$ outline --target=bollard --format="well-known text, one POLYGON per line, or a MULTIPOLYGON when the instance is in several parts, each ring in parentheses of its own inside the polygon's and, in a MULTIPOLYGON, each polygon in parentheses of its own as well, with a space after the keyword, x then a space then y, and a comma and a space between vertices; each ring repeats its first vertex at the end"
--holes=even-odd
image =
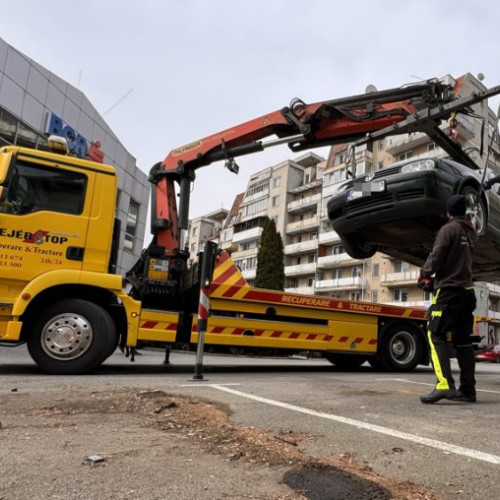
POLYGON ((203 363, 204 341, 208 323, 209 311, 209 291, 213 275, 215 258, 217 251, 217 245, 209 241, 205 243, 201 263, 200 295, 199 300, 197 329, 198 331, 198 337, 196 358, 193 379, 198 380, 203 380, 203 363))

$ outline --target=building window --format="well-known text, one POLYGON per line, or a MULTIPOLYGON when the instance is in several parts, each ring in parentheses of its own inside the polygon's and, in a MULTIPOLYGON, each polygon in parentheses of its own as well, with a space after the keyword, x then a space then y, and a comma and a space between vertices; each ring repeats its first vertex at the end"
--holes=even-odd
POLYGON ((317 260, 317 254, 315 253, 313 254, 309 254, 308 257, 308 263, 315 263, 317 260))
POLYGON ((139 209, 140 205, 135 201, 131 199, 130 201, 126 224, 124 245, 124 249, 129 251, 133 251, 138 220, 139 209))
POLYGON ((314 287, 315 283, 315 279, 313 278, 308 278, 307 281, 308 287, 314 287))
POLYGON ((362 268, 360 267, 353 267, 351 270, 351 275, 353 278, 357 278, 362 276, 362 268))
POLYGON ((373 303, 377 303, 378 301, 378 290, 372 290, 371 293, 371 302, 373 303))
POLYGON ((243 215, 246 216, 252 215, 259 212, 266 210, 268 207, 268 200, 267 198, 248 205, 242 208, 243 215))
POLYGON ((340 268, 336 268, 332 270, 332 279, 337 280, 341 278, 341 276, 342 272, 340 268))
POLYGON ((408 293, 407 289, 403 288, 399 289, 400 288, 396 288, 395 290, 394 288, 394 301, 397 302, 406 302, 408 299, 408 293))
POLYGON ((272 187, 275 188, 280 186, 281 177, 279 176, 272 178, 272 187))
POLYGON ((280 198, 280 196, 279 195, 272 197, 272 206, 275 207, 279 206, 280 198))
POLYGON ((372 269, 372 277, 375 278, 379 276, 379 265, 378 263, 374 263, 372 269))
POLYGON ((339 165, 344 163, 345 161, 345 154, 343 153, 337 153, 334 158, 334 165, 339 165))
POLYGON ((345 253, 344 248, 342 245, 338 245, 333 247, 333 255, 339 255, 343 253, 345 253))
POLYGON ((412 151, 409 151, 399 154, 398 159, 398 161, 402 161, 410 158, 413 156, 413 152, 412 151))
POLYGON ((266 189, 268 189, 269 185, 269 181, 266 179, 264 180, 260 180, 253 183, 249 185, 246 195, 247 197, 252 196, 258 194, 263 194, 266 189))
POLYGON ((394 264, 394 272, 397 273, 401 273, 408 272, 410 269, 410 265, 408 262, 402 261, 396 261, 394 264))
POLYGON ((430 152, 436 149, 436 146, 435 142, 432 142, 427 145, 427 151, 430 152))
POLYGON ((355 301, 360 301, 361 299, 361 292, 357 291, 355 292, 351 292, 350 295, 350 300, 355 301))
POLYGON ((198 227, 196 226, 195 225, 192 229, 192 235, 193 237, 197 236, 198 232, 198 227))

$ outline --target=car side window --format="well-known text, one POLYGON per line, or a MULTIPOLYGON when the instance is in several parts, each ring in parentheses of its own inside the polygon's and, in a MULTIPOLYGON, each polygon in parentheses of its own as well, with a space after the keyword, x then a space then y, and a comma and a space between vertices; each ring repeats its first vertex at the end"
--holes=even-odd
POLYGON ((82 213, 84 207, 87 178, 84 174, 70 171, 46 167, 27 163, 19 160, 13 168, 4 205, 3 211, 20 215, 43 211, 49 211, 77 215, 82 213))

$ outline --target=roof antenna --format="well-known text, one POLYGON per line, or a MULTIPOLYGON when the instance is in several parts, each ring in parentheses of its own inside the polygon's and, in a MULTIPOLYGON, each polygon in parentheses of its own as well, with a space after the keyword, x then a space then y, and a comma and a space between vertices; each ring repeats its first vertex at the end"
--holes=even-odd
POLYGON ((133 88, 132 88, 124 95, 114 104, 105 112, 101 115, 104 116, 107 114, 122 102, 133 90, 133 88))

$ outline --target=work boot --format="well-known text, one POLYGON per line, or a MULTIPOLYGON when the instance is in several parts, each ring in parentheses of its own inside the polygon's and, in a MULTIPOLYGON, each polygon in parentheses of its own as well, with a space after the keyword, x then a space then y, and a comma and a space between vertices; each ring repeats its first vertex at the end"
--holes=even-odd
POLYGON ((454 396, 447 398, 454 401, 467 402, 471 403, 475 403, 477 399, 475 394, 466 394, 459 390, 457 390, 454 396))
POLYGON ((442 390, 444 389, 435 389, 428 394, 419 397, 422 403, 429 404, 435 403, 443 399, 454 399, 458 392, 454 389, 442 390))

